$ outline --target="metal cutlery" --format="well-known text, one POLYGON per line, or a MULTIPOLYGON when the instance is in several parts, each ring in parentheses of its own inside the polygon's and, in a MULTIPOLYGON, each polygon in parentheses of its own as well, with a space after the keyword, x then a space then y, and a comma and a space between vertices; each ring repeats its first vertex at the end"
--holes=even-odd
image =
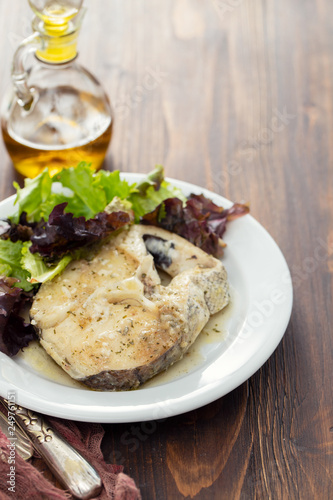
POLYGON ((8 412, 14 413, 15 417, 15 423, 27 437, 34 448, 44 460, 55 476, 64 487, 69 490, 72 495, 82 500, 86 500, 96 497, 100 492, 102 488, 101 478, 91 464, 86 460, 68 443, 49 424, 46 419, 39 414, 15 404, 10 403, 0 396, 0 402, 8 412))
MULTIPOLYGON (((24 460, 28 460, 33 454, 33 447, 31 443, 27 437, 23 433, 19 428, 16 428, 15 433, 15 449, 24 460)), ((0 410, 0 428, 2 432, 6 435, 8 439, 12 442, 13 438, 9 431, 9 424, 8 420, 4 414, 0 410)))

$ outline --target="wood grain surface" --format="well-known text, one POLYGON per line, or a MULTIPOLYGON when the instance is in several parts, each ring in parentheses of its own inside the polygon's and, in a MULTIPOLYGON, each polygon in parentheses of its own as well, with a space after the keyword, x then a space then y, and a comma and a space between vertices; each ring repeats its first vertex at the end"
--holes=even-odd
MULTIPOLYGON (((121 463, 138 484, 144 500, 173 500, 192 498, 197 500, 262 499, 332 499, 333 416, 332 373, 333 179, 333 3, 328 0, 121 0, 86 0, 87 11, 80 39, 80 62, 96 74, 108 92, 116 113, 114 137, 105 162, 105 168, 133 172, 149 172, 157 162, 164 165, 168 176, 198 184, 235 201, 250 201, 252 215, 266 228, 279 245, 290 267, 294 283, 294 304, 291 320, 282 342, 264 366, 240 387, 212 404, 186 414, 160 421, 130 424, 107 425, 102 450, 109 461, 121 463)), ((1 98, 9 81, 10 66, 15 46, 30 32, 30 12, 26 1, 0 1, 1 98)), ((0 144, 0 199, 14 193, 12 181, 23 181, 13 170, 4 146, 0 144)), ((44 470, 44 465, 35 458, 35 466, 44 470)))

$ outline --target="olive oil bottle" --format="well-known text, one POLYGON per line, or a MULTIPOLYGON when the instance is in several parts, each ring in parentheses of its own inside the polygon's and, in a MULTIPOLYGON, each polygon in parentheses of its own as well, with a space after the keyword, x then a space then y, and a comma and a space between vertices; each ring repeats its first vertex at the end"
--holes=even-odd
POLYGON ((91 73, 77 63, 77 39, 83 16, 82 0, 28 0, 36 15, 32 24, 34 33, 22 42, 15 53, 12 72, 13 90, 7 93, 2 103, 1 128, 5 145, 15 167, 22 175, 33 178, 48 166, 51 176, 63 168, 75 166, 81 161, 89 162, 93 170, 99 169, 103 162, 112 134, 113 115, 110 103, 101 85, 91 73), (27 67, 28 56, 33 53, 31 66, 27 67))

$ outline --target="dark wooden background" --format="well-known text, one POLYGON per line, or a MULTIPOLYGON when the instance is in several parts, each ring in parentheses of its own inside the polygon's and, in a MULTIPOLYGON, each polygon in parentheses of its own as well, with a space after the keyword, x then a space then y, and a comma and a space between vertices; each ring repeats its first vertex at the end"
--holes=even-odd
MULTIPOLYGON (((332 375, 333 171, 333 3, 328 0, 94 0, 90 0, 80 39, 80 60, 102 81, 112 100, 117 117, 113 139, 104 167, 134 172, 149 172, 157 162, 164 165, 168 176, 196 183, 237 201, 250 201, 252 214, 269 231, 284 253, 294 279, 294 307, 290 323, 282 342, 264 366, 244 384, 225 397, 201 409, 149 426, 142 424, 107 425, 103 449, 108 460, 124 464, 126 472, 135 479, 145 500, 208 499, 333 499, 332 468, 333 444, 332 375), (321 241, 325 252, 324 258, 317 259, 315 249, 321 241), (136 438, 130 445, 124 445, 124 434, 136 438)), ((1 68, 0 93, 2 98, 7 84, 14 47, 30 32, 30 12, 26 1, 0 1, 0 54, 1 68)), ((12 179, 22 180, 14 172, 4 147, 0 143, 0 199, 13 193, 12 179)))

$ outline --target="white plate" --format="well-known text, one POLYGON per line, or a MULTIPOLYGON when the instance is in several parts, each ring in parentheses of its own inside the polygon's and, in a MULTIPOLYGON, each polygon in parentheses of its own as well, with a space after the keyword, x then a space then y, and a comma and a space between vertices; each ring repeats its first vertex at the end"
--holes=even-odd
MULTIPOLYGON (((219 340, 216 335, 207 343, 199 342, 192 366, 182 361, 178 363, 179 368, 173 376, 162 377, 135 391, 125 392, 96 392, 64 385, 47 377, 19 357, 10 358, 0 352, 0 395, 7 398, 8 391, 15 391, 16 403, 48 415, 81 421, 112 423, 141 421, 159 419, 193 410, 220 398, 240 385, 259 369, 277 347, 288 325, 292 307, 292 288, 289 270, 281 251, 265 229, 249 214, 230 223, 225 234, 227 245, 223 259, 232 289, 232 304, 229 312, 216 320, 220 328, 222 323, 224 333, 219 340)), ((202 193, 219 205, 230 207, 232 202, 200 187, 171 179, 167 179, 187 195, 192 192, 197 194, 202 193)), ((0 219, 8 216, 12 211, 14 196, 0 203, 0 219)), ((139 181, 143 176, 135 174, 122 174, 131 182, 139 181)))

